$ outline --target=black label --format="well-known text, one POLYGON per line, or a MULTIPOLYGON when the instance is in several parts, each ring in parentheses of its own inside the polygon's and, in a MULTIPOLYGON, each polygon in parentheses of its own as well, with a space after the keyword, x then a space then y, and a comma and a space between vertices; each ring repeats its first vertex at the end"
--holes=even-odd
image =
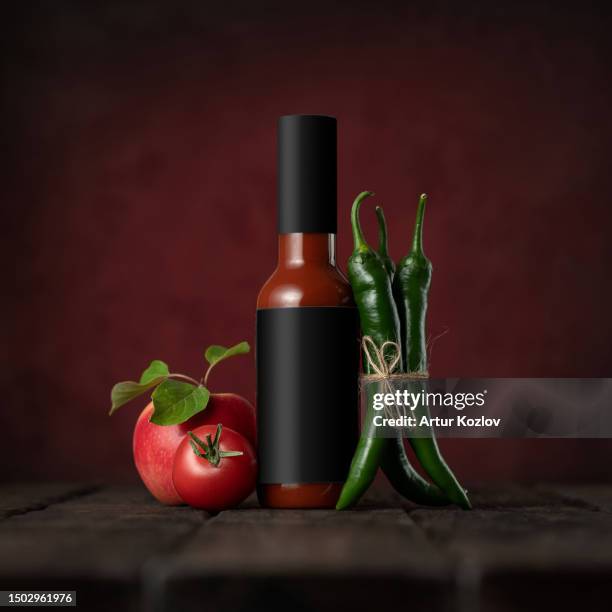
POLYGON ((259 467, 259 482, 263 484, 296 483, 342 482, 346 479, 358 436, 359 323, 357 309, 329 307, 263 309, 257 311, 257 400, 259 467))

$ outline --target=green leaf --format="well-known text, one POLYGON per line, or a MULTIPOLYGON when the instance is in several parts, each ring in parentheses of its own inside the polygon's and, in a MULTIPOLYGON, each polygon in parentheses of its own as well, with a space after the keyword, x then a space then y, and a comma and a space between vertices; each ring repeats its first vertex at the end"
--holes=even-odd
POLYGON ((170 374, 168 366, 166 363, 160 360, 153 360, 148 367, 142 374, 140 380, 140 385, 147 384, 155 379, 162 377, 165 378, 170 374))
POLYGON ((164 380, 166 377, 157 377, 146 384, 142 384, 132 381, 127 381, 118 383, 112 388, 111 395, 111 408, 109 414, 111 415, 120 407, 137 397, 141 395, 164 380))
POLYGON ((152 395, 154 406, 154 412, 150 421, 158 425, 173 425, 182 423, 205 408, 208 402, 210 394, 204 386, 196 386, 191 384, 170 379, 166 379, 156 389, 152 395))
POLYGON ((130 381, 126 381, 118 383, 112 388, 111 395, 111 408, 109 414, 111 415, 120 407, 137 397, 141 395, 167 378, 169 371, 167 364, 159 360, 154 360, 142 374, 139 382, 130 381))
POLYGON ((205 358, 210 365, 204 377, 204 384, 206 385, 210 372, 215 365, 221 361, 235 355, 244 354, 248 353, 250 349, 248 342, 244 341, 228 348, 220 345, 212 345, 207 348, 205 352, 205 358))
POLYGON ((243 341, 231 347, 226 347, 218 345, 212 345, 208 347, 205 353, 205 358, 211 366, 215 365, 219 362, 229 357, 241 354, 247 354, 250 350, 249 342, 243 341))

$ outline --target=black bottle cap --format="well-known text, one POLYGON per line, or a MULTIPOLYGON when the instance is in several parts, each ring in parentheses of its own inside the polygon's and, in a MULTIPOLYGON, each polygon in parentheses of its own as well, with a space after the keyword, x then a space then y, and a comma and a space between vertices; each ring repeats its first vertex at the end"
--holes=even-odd
POLYGON ((288 115, 280 117, 278 127, 278 205, 279 233, 337 233, 337 123, 334 117, 311 115, 288 115))

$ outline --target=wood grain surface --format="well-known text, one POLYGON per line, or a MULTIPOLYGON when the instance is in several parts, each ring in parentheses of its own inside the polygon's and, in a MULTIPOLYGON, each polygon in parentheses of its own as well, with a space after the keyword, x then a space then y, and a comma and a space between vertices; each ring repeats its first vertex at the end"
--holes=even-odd
POLYGON ((273 610, 307 611, 400 609, 445 611, 605 609, 612 577, 612 487, 601 485, 563 486, 545 484, 531 487, 505 486, 474 492, 475 510, 429 509, 406 504, 390 493, 371 494, 356 510, 346 512, 260 509, 251 498, 241 508, 213 515, 186 507, 163 507, 140 487, 109 487, 93 484, 44 483, 0 485, 0 589, 76 589, 78 607, 84 610, 179 611, 222 609, 226 612, 273 610))

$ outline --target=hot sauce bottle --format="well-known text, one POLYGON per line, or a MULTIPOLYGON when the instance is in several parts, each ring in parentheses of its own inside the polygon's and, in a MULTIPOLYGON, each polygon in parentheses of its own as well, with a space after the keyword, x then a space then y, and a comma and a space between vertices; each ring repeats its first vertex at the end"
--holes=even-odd
POLYGON ((278 265, 260 291, 257 301, 257 397, 259 457, 258 496, 262 506, 281 508, 322 508, 334 506, 348 472, 358 435, 358 393, 359 323, 349 284, 336 265, 337 201, 337 138, 335 117, 309 115, 289 115, 280 118, 278 129, 278 265))

